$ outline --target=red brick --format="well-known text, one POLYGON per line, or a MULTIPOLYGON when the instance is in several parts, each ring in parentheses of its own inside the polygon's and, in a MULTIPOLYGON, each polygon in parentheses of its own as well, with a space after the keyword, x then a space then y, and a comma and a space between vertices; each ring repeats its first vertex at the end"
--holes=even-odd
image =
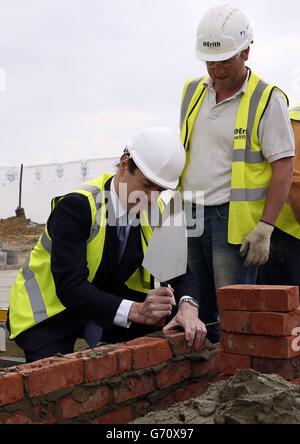
POLYGON ((251 312, 245 311, 227 311, 223 310, 220 315, 221 327, 223 331, 238 333, 246 333, 251 334, 251 312))
POLYGON ((183 361, 175 364, 171 364, 164 368, 156 375, 155 380, 156 378, 156 383, 159 389, 163 389, 170 386, 174 385, 190 377, 191 373, 191 361, 183 361))
POLYGON ((0 415, 0 424, 52 424, 56 423, 56 418, 52 417, 48 419, 33 419, 25 414, 25 412, 19 410, 15 412, 6 413, 5 415, 0 415))
POLYGON ((300 308, 287 313, 262 312, 252 313, 252 333, 256 334, 276 336, 287 336, 292 335, 293 328, 300 327, 300 308))
POLYGON ((168 342, 164 339, 149 338, 143 337, 127 342, 128 347, 132 350, 133 356, 133 369, 137 369, 146 368, 153 366, 172 359, 172 353, 168 342))
POLYGON ((252 359, 250 356, 227 353, 222 352, 221 355, 221 371, 222 373, 227 375, 231 375, 235 374, 236 370, 239 369, 245 369, 252 368, 252 359))
POLYGON ((126 407, 120 408, 106 414, 90 421, 89 422, 89 423, 94 424, 126 424, 130 422, 134 419, 132 406, 128 406, 126 407))
POLYGON ((210 356, 209 360, 197 362, 198 363, 192 363, 192 377, 198 377, 202 376, 207 375, 214 372, 220 372, 220 352, 219 350, 215 350, 211 352, 210 351, 210 356))
POLYGON ((126 401, 149 393, 154 391, 154 383, 152 375, 143 375, 140 377, 131 377, 127 378, 120 382, 119 386, 114 388, 113 392, 113 396, 114 402, 118 404, 126 401))
POLYGON ((94 390, 85 390, 81 388, 73 392, 71 398, 69 397, 60 400, 60 404, 62 415, 62 419, 68 419, 101 409, 109 404, 109 390, 107 386, 103 386, 92 389, 94 390))
POLYGON ((135 401, 133 406, 134 408, 134 418, 139 418, 150 412, 154 410, 153 405, 151 402, 145 399, 140 399, 142 400, 135 401))
POLYGON ((176 403, 183 402, 185 401, 201 395, 206 392, 208 387, 210 383, 210 381, 206 380, 191 384, 184 387, 176 390, 175 398, 176 402, 176 403))
POLYGON ((89 383, 91 382, 100 381, 106 378, 109 378, 118 374, 117 362, 117 358, 116 353, 108 353, 101 356, 98 356, 94 358, 88 357, 83 358, 82 360, 84 364, 85 374, 85 382, 89 383))
POLYGON ((5 405, 14 403, 23 399, 24 394, 23 383, 23 379, 21 375, 12 373, 4 376, 0 378, 0 405, 5 405))
POLYGON ((127 349, 126 347, 122 348, 116 348, 115 351, 117 359, 117 362, 118 374, 120 374, 131 371, 132 367, 132 353, 131 349, 127 349))
POLYGON ((297 341, 294 336, 281 337, 277 337, 254 335, 245 335, 222 332, 221 339, 221 346, 223 351, 231 353, 251 356, 284 359, 292 358, 292 357, 300 355, 300 351, 294 351, 292 347, 293 341, 297 341))
POLYGON ((174 355, 175 356, 181 356, 193 352, 193 348, 189 347, 187 342, 185 338, 185 332, 171 331, 170 332, 166 332, 166 335, 174 355))
POLYGON ((27 366, 27 369, 21 372, 28 380, 28 386, 29 398, 38 396, 69 387, 81 384, 83 381, 83 371, 82 362, 79 360, 73 359, 75 360, 64 360, 55 362, 55 363, 35 368, 32 366, 31 371, 27 366))
POLYGON ((223 373, 220 374, 216 377, 211 380, 210 383, 216 383, 227 380, 230 376, 223 373))
POLYGON ((296 378, 300 377, 300 356, 289 359, 282 359, 260 358, 253 358, 252 365, 253 369, 262 373, 273 374, 277 374, 284 378, 288 380, 292 380, 296 378))
POLYGON ((34 414, 35 422, 43 424, 54 424, 58 421, 55 415, 56 411, 55 412, 56 407, 54 403, 53 402, 52 407, 49 403, 50 407, 44 405, 38 404, 32 407, 34 414))
POLYGON ((0 419, 0 423, 5 424, 34 424, 34 421, 23 413, 22 411, 18 411, 16 412, 10 413, 5 419, 3 418, 0 419))
POLYGON ((299 306, 299 291, 298 287, 288 286, 274 286, 252 285, 235 285, 224 287, 218 290, 218 305, 221 310, 244 311, 264 311, 287 312, 294 310, 299 306))
POLYGON ((174 393, 170 393, 172 394, 169 394, 163 398, 159 400, 153 404, 150 411, 163 410, 167 409, 175 403, 175 398, 174 393))

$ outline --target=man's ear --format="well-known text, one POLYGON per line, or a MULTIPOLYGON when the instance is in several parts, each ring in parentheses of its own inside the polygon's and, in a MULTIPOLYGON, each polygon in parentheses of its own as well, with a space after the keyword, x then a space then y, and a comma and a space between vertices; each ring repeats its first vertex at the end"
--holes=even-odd
POLYGON ((120 160, 119 167, 119 172, 121 177, 125 175, 128 170, 128 165, 129 159, 126 155, 124 158, 120 160))
POLYGON ((244 62, 246 62, 247 61, 249 57, 250 47, 246 48, 248 49, 243 50, 241 55, 244 62))

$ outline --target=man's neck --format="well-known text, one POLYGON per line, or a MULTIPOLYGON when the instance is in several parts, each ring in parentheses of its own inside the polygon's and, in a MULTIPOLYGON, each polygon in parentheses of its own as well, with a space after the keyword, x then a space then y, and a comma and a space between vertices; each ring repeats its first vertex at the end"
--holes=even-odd
POLYGON ((248 73, 248 70, 245 66, 245 69, 243 73, 240 78, 232 88, 226 89, 222 89, 219 84, 218 86, 214 83, 213 87, 216 93, 216 99, 217 103, 219 103, 231 97, 240 90, 244 83, 247 77, 248 73))

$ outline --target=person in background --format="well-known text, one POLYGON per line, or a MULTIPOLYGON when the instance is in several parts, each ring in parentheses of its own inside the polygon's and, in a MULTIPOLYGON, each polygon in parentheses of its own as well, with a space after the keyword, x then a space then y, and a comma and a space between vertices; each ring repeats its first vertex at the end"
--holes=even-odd
MULTIPOLYGON (((244 14, 236 7, 227 4, 210 8, 199 22, 196 43, 196 54, 206 67, 208 74, 201 78, 189 78, 184 87, 182 95, 180 124, 181 130, 181 140, 186 150, 187 160, 181 180, 182 191, 204 191, 204 230, 202 235, 189 238, 189 267, 197 278, 200 286, 200 317, 206 323, 216 323, 219 318, 216 294, 218 288, 233 284, 256 284, 257 268, 268 261, 271 235, 275 225, 288 234, 300 238, 300 227, 295 227, 295 220, 290 206, 286 203, 292 176, 292 159, 294 155, 294 137, 288 114, 288 99, 280 89, 266 82, 247 66, 253 35, 250 23, 244 14)), ((208 328, 208 338, 215 343, 219 340, 220 327, 216 324, 208 328)), ((203 203, 192 200, 196 217, 202 217, 203 203)))
MULTIPOLYGON (((260 267, 258 275, 258 284, 281 285, 293 285, 300 286, 300 240, 296 237, 289 234, 275 227, 271 240, 270 259, 264 266, 260 267)), ((290 108, 289 113, 294 132, 296 147, 296 151, 294 161, 293 175, 292 182, 288 197, 288 202, 292 208, 296 220, 295 227, 299 227, 300 221, 300 102, 297 106, 290 108)))

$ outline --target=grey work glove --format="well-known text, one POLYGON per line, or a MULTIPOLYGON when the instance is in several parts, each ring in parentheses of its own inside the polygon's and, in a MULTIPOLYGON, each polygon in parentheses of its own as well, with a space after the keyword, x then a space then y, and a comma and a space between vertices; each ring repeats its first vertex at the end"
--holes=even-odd
POLYGON ((263 265, 267 262, 269 258, 270 248, 270 243, 271 237, 274 227, 264 222, 260 221, 256 227, 245 239, 240 249, 240 253, 242 257, 246 257, 244 264, 244 266, 259 266, 263 265))

